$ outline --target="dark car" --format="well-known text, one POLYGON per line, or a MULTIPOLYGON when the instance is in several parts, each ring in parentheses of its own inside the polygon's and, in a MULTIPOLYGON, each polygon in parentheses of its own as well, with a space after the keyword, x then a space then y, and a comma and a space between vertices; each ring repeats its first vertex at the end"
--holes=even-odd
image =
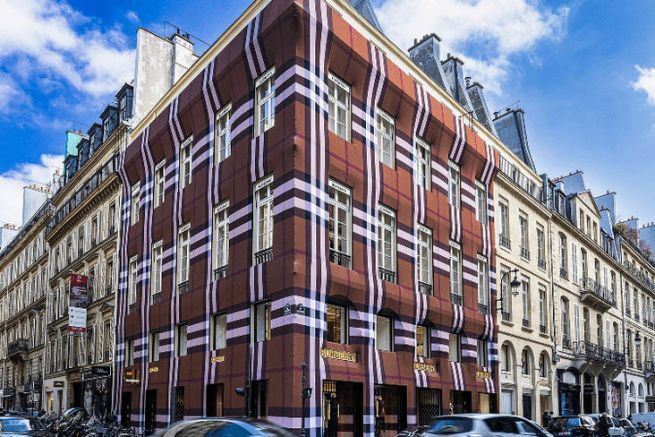
POLYGON ((160 436, 166 437, 189 437, 196 436, 219 437, 242 437, 250 436, 283 437, 294 437, 294 434, 278 426, 266 421, 244 418, 208 418, 182 421, 173 425, 160 436))
POLYGON ((25 417, 17 415, 5 415, 0 417, 0 436, 21 436, 25 435, 34 436, 50 436, 49 432, 38 419, 30 417, 25 417))
POLYGON ((591 437, 595 436, 595 424, 589 416, 578 415, 580 416, 563 416, 552 418, 548 426, 548 430, 555 436, 588 437, 587 436, 591 437))

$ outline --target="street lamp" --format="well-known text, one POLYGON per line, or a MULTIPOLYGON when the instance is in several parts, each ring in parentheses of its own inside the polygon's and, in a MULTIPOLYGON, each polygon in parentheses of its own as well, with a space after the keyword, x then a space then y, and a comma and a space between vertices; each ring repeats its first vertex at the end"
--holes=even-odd
POLYGON ((507 271, 502 275, 500 279, 501 289, 501 297, 495 300, 496 306, 499 301, 501 304, 499 308, 497 305, 496 311, 502 310, 503 306, 503 301, 505 297, 502 292, 502 286, 503 282, 508 275, 514 274, 513 278, 509 283, 512 295, 514 296, 518 296, 521 283, 517 276, 518 272, 519 272, 518 268, 514 268, 507 271))
POLYGON ((306 436, 305 417, 305 400, 311 397, 312 393, 312 387, 305 387, 307 379, 306 371, 308 366, 306 362, 301 363, 302 373, 302 382, 301 393, 302 407, 301 405, 302 415, 301 423, 302 429, 302 436, 306 436))

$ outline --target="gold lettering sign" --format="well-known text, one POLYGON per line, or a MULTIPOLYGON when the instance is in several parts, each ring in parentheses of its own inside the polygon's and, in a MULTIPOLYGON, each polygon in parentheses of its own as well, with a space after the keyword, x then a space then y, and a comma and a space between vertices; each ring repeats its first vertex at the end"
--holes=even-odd
POLYGON ((217 356, 211 357, 210 362, 213 363, 220 363, 225 362, 225 356, 221 355, 217 356))
POLYGON ((125 379, 125 382, 131 384, 139 384, 140 382, 140 380, 138 379, 125 379))
POLYGON ((334 359, 344 361, 353 362, 357 362, 357 354, 353 352, 326 348, 321 349, 321 356, 324 358, 334 359))
POLYGON ((415 362, 414 365, 414 369, 419 371, 423 371, 435 373, 437 371, 436 366, 436 365, 425 363, 415 362))
POLYGON ((157 373, 159 371, 158 367, 150 367, 149 369, 149 373, 157 373))
POLYGON ((490 372, 478 369, 476 372, 476 378, 479 379, 491 379, 491 374, 490 372))

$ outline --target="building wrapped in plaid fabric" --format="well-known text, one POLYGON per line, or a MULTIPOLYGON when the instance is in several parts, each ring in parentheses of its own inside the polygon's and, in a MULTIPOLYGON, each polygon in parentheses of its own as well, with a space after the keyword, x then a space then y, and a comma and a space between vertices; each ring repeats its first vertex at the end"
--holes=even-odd
POLYGON ((119 157, 123 194, 119 289, 117 303, 114 409, 124 423, 154 431, 186 417, 247 414, 317 434, 391 435, 443 412, 496 411, 495 272, 493 186, 499 155, 513 156, 488 129, 489 117, 481 87, 464 80, 459 59, 438 60, 438 38, 433 34, 417 42, 409 57, 385 38, 367 2, 336 0, 258 0, 202 55, 132 131, 132 140, 119 157))

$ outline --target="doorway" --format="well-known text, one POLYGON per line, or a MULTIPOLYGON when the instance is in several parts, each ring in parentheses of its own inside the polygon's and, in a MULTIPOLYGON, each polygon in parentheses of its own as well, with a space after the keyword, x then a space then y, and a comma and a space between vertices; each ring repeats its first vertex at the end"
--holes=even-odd
POLYGON ((471 392, 466 391, 450 390, 450 406, 453 414, 468 413, 472 413, 471 404, 471 392))
POLYGON ((527 393, 523 393, 522 397, 523 417, 529 420, 533 420, 533 406, 532 395, 527 393))
POLYGON ((607 391, 606 380, 601 374, 598 378, 598 403, 599 413, 607 412, 607 391))
POLYGON ((146 434, 154 433, 155 429, 156 409, 156 400, 157 390, 146 390, 145 409, 145 430, 146 434))
POLYGON ((417 388, 417 425, 427 425, 431 424, 434 417, 442 414, 441 397, 442 394, 440 389, 421 388, 417 388))
POLYGON ((406 392, 406 387, 391 385, 375 385, 375 427, 377 435, 394 437, 406 428, 407 423, 406 392))
POLYGON ((511 390, 502 390, 501 394, 501 398, 500 413, 503 414, 515 414, 514 402, 513 395, 514 392, 511 390))
POLYGON ((122 396, 121 407, 121 425, 126 428, 131 427, 131 415, 132 393, 130 392, 123 392, 122 396))
POLYGON ((223 415, 223 384, 208 384, 207 387, 207 417, 219 417, 223 415))
POLYGON ((336 437, 339 435, 344 435, 363 436, 363 384, 329 380, 323 381, 323 428, 325 437, 336 437))

